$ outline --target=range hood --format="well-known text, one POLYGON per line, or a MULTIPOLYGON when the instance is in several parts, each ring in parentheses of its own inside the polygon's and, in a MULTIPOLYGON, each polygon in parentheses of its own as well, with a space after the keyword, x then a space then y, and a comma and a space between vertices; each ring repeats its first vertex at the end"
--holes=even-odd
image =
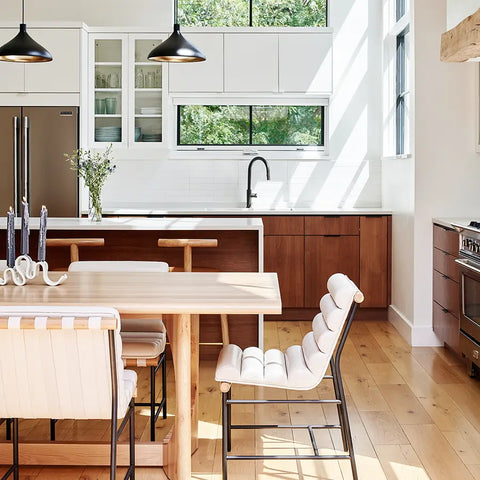
POLYGON ((442 34, 441 43, 441 53, 440 57, 442 62, 453 62, 480 61, 480 8, 475 13, 467 17, 463 20, 455 27, 442 34))

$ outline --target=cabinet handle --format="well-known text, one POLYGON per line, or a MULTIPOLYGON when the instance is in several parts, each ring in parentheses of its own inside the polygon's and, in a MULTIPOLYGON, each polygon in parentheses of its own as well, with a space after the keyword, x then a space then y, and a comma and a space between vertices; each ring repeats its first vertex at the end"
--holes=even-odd
POLYGON ((441 274, 444 279, 449 279, 449 277, 447 275, 443 274, 441 274))
POLYGON ((339 234, 328 234, 323 236, 327 237, 341 237, 341 235, 339 234))
POLYGON ((445 313, 449 313, 449 310, 445 308, 442 308, 442 312, 445 313))

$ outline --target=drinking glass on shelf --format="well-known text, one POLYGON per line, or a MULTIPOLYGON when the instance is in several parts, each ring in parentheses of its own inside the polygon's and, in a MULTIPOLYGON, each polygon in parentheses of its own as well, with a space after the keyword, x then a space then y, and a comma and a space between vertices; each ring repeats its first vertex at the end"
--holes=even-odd
POLYGON ((105 98, 106 112, 106 114, 116 114, 116 109, 117 99, 112 97, 108 97, 110 98, 105 98))
POLYGON ((159 68, 155 73, 155 88, 161 88, 162 86, 162 78, 161 71, 159 68))
POLYGON ((119 88, 120 84, 119 80, 119 76, 117 72, 116 74, 115 72, 108 75, 108 87, 111 88, 119 88))
POLYGON ((141 69, 138 71, 137 72, 135 78, 135 88, 144 88, 144 77, 143 70, 141 69))
POLYGON ((155 86, 155 76, 154 72, 148 72, 146 76, 145 87, 148 88, 154 88, 155 86))
POLYGON ((105 99, 101 99, 97 98, 95 100, 95 114, 105 114, 106 112, 106 104, 105 99))

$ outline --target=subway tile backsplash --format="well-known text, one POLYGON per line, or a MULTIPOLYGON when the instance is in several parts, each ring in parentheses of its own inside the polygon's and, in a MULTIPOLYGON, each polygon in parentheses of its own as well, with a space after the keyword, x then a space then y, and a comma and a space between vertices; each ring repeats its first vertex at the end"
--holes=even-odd
MULTIPOLYGON (((148 161, 142 160, 137 163, 133 161, 119 161, 117 171, 108 180, 104 188, 103 201, 105 209, 120 202, 134 208, 136 204, 154 204, 191 203, 196 205, 208 203, 223 203, 228 206, 245 202, 248 160, 156 160, 148 161)), ((358 207, 381 207, 381 163, 377 160, 364 160, 358 163, 340 164, 329 161, 292 161, 278 160, 269 162, 271 173, 271 181, 267 183, 263 165, 256 163, 252 173, 252 190, 258 193, 258 198, 253 200, 255 205, 267 208, 280 207, 313 207, 317 208, 358 207)))

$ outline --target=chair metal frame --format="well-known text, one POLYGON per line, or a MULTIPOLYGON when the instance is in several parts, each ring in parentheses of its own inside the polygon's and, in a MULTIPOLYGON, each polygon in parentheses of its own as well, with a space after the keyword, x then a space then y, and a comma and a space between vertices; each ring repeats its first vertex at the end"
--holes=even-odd
POLYGON ((222 391, 222 480, 227 480, 227 460, 290 460, 294 459, 305 460, 350 460, 353 479, 358 480, 353 444, 340 368, 341 355, 358 305, 355 299, 352 304, 335 352, 330 361, 331 375, 324 375, 323 379, 329 379, 333 380, 335 399, 307 400, 244 400, 232 399, 230 387, 227 392, 222 391), (289 425, 243 424, 231 424, 231 406, 240 404, 336 404, 339 420, 339 424, 289 425), (308 430, 314 454, 302 455, 229 455, 231 448, 231 429, 272 429, 274 428, 303 429, 308 430), (343 448, 346 453, 342 455, 320 455, 314 434, 314 429, 340 429, 342 437, 343 448))
POLYGON ((167 398, 166 393, 167 389, 166 366, 166 353, 165 351, 159 356, 159 360, 156 366, 150 366, 150 402, 135 402, 135 406, 146 406, 150 407, 150 438, 152 442, 155 441, 155 425, 161 412, 163 412, 162 418, 167 419, 167 398), (156 374, 161 365, 162 367, 162 397, 160 402, 156 402, 156 374))
MULTIPOLYGON (((114 330, 108 330, 110 368, 111 372, 112 402, 111 431, 110 473, 110 480, 116 480, 116 472, 117 444, 120 436, 123 432, 128 421, 129 425, 129 467, 124 477, 124 480, 135 480, 135 417, 134 408, 135 404, 132 396, 127 413, 118 427, 118 390, 116 360, 116 355, 114 330)), ((18 418, 9 419, 9 423, 13 425, 13 437, 12 441, 13 453, 13 463, 0 480, 6 480, 12 473, 14 480, 19 480, 18 427, 18 418)))

